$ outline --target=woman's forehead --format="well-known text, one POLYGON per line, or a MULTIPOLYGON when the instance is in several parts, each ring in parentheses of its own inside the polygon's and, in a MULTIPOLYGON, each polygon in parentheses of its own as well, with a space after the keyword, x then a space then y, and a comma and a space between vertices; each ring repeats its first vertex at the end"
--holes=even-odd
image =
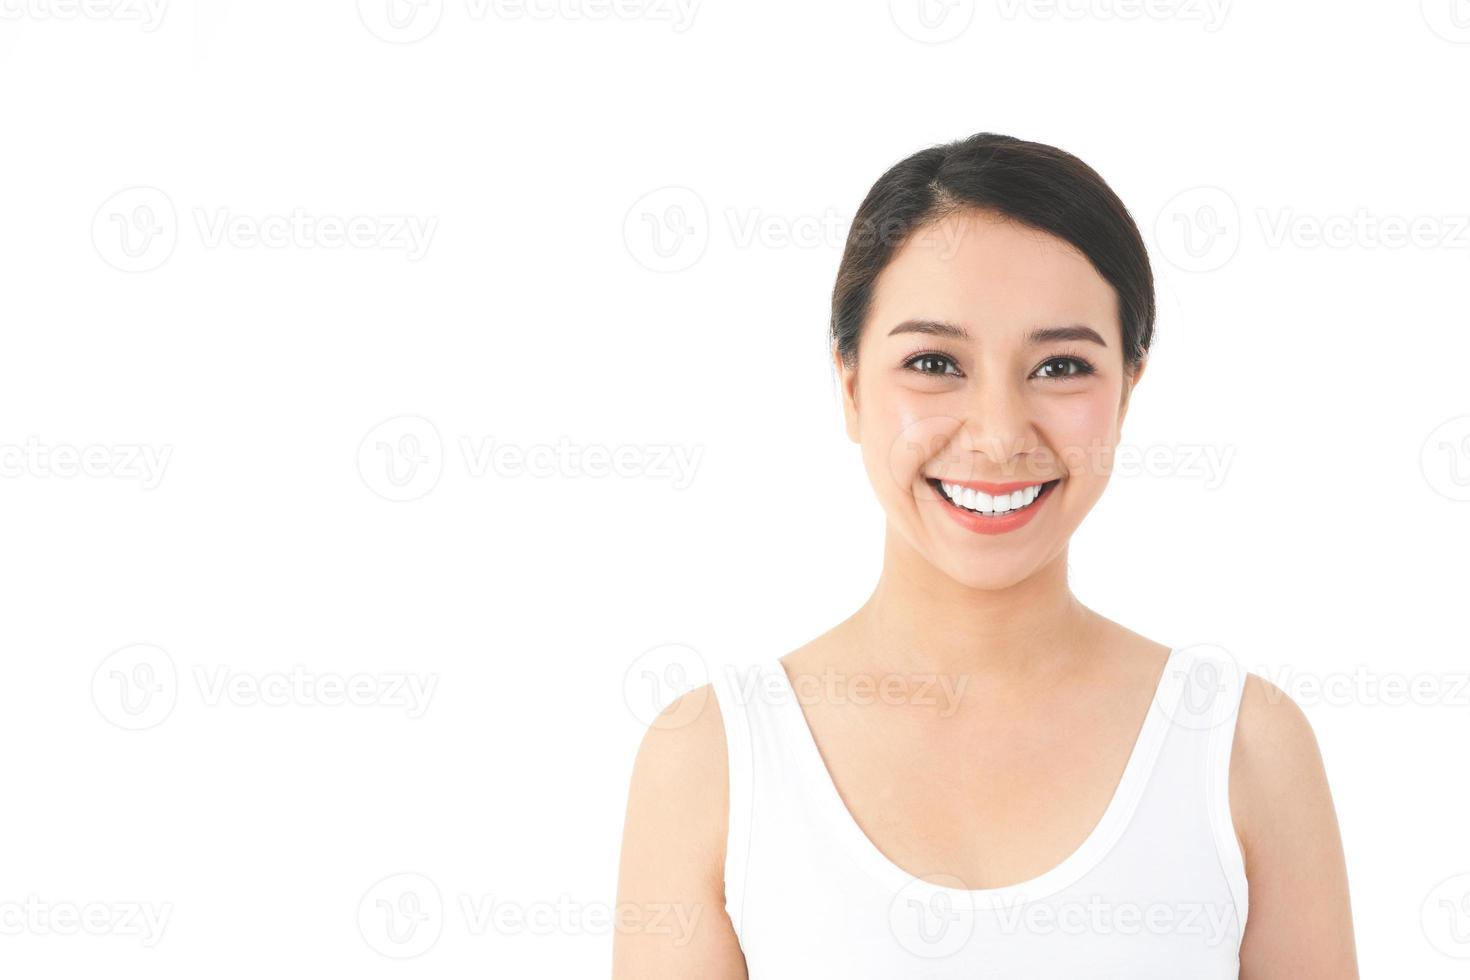
POLYGON ((1062 239, 1014 221, 978 212, 956 213, 914 231, 876 280, 872 313, 876 323, 921 316, 966 322, 973 332, 986 326, 1029 329, 1040 320, 1084 321, 1116 338, 1119 334, 1116 292, 1078 249, 1062 239))

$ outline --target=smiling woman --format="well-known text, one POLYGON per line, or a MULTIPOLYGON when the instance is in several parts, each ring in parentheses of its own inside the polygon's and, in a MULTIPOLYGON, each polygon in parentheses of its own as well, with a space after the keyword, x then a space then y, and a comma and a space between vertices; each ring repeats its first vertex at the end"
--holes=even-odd
POLYGON ((1293 702, 1216 649, 1155 643, 1079 603, 1066 581, 1069 540, 1104 492, 1130 400, 1144 372, 1156 311, 1147 250, 1128 211, 1091 167, 1054 147, 983 134, 919 152, 894 166, 869 191, 850 230, 833 295, 832 354, 846 423, 886 517, 883 570, 871 596, 851 617, 786 656, 761 660, 677 701, 646 734, 635 768, 624 835, 619 901, 638 908, 673 901, 699 913, 689 934, 619 929, 613 972, 624 978, 1158 977, 1349 978, 1357 975, 1344 862, 1332 803, 1312 732, 1293 702))

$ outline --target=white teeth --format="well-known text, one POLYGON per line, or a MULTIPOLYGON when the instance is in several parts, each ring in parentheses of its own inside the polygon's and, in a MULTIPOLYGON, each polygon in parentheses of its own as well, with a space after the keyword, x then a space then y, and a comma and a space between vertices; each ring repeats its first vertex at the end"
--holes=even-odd
POLYGON ((994 496, 960 485, 941 482, 942 490, 951 502, 970 510, 985 514, 1003 514, 1031 505, 1040 494, 1042 484, 1032 485, 1010 493, 994 496))

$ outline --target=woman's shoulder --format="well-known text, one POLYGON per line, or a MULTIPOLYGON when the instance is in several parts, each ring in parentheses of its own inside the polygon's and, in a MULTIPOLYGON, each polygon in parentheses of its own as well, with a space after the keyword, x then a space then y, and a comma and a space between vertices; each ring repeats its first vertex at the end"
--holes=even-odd
POLYGON ((1346 867, 1340 831, 1323 760, 1313 728, 1301 707, 1271 682, 1255 674, 1246 674, 1233 741, 1229 775, 1229 805, 1241 847, 1251 898, 1251 915, 1241 953, 1242 968, 1253 968, 1308 957, 1331 957, 1330 976, 1357 977, 1357 970, 1346 867))
POLYGON ((1255 673, 1245 673, 1232 747, 1229 776, 1231 808, 1244 851, 1259 850, 1263 834, 1283 831, 1282 818, 1292 818, 1305 828, 1324 826, 1334 820, 1325 767, 1314 731, 1303 709, 1279 687, 1255 673))
POLYGON ((646 728, 635 757, 624 824, 622 878, 636 880, 653 892, 717 894, 721 884, 727 828, 727 798, 728 794, 725 738, 718 700, 710 683, 675 698, 646 728))

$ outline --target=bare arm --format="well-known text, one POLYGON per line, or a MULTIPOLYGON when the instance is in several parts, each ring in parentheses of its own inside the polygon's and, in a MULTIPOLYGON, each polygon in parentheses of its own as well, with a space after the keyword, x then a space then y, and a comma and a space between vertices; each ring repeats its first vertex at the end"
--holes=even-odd
POLYGON ((1230 765, 1230 804, 1244 854, 1249 890, 1247 923, 1241 946, 1241 980, 1356 980, 1358 973, 1345 862, 1337 820, 1320 752, 1311 727, 1300 707, 1272 684, 1249 674, 1243 694, 1230 765))
POLYGON ((668 707, 646 732, 635 763, 624 829, 613 952, 613 980, 686 980, 692 976, 712 980, 746 980, 745 962, 724 905, 723 871, 728 813, 728 781, 724 732, 717 702, 708 686, 690 692, 668 707))

